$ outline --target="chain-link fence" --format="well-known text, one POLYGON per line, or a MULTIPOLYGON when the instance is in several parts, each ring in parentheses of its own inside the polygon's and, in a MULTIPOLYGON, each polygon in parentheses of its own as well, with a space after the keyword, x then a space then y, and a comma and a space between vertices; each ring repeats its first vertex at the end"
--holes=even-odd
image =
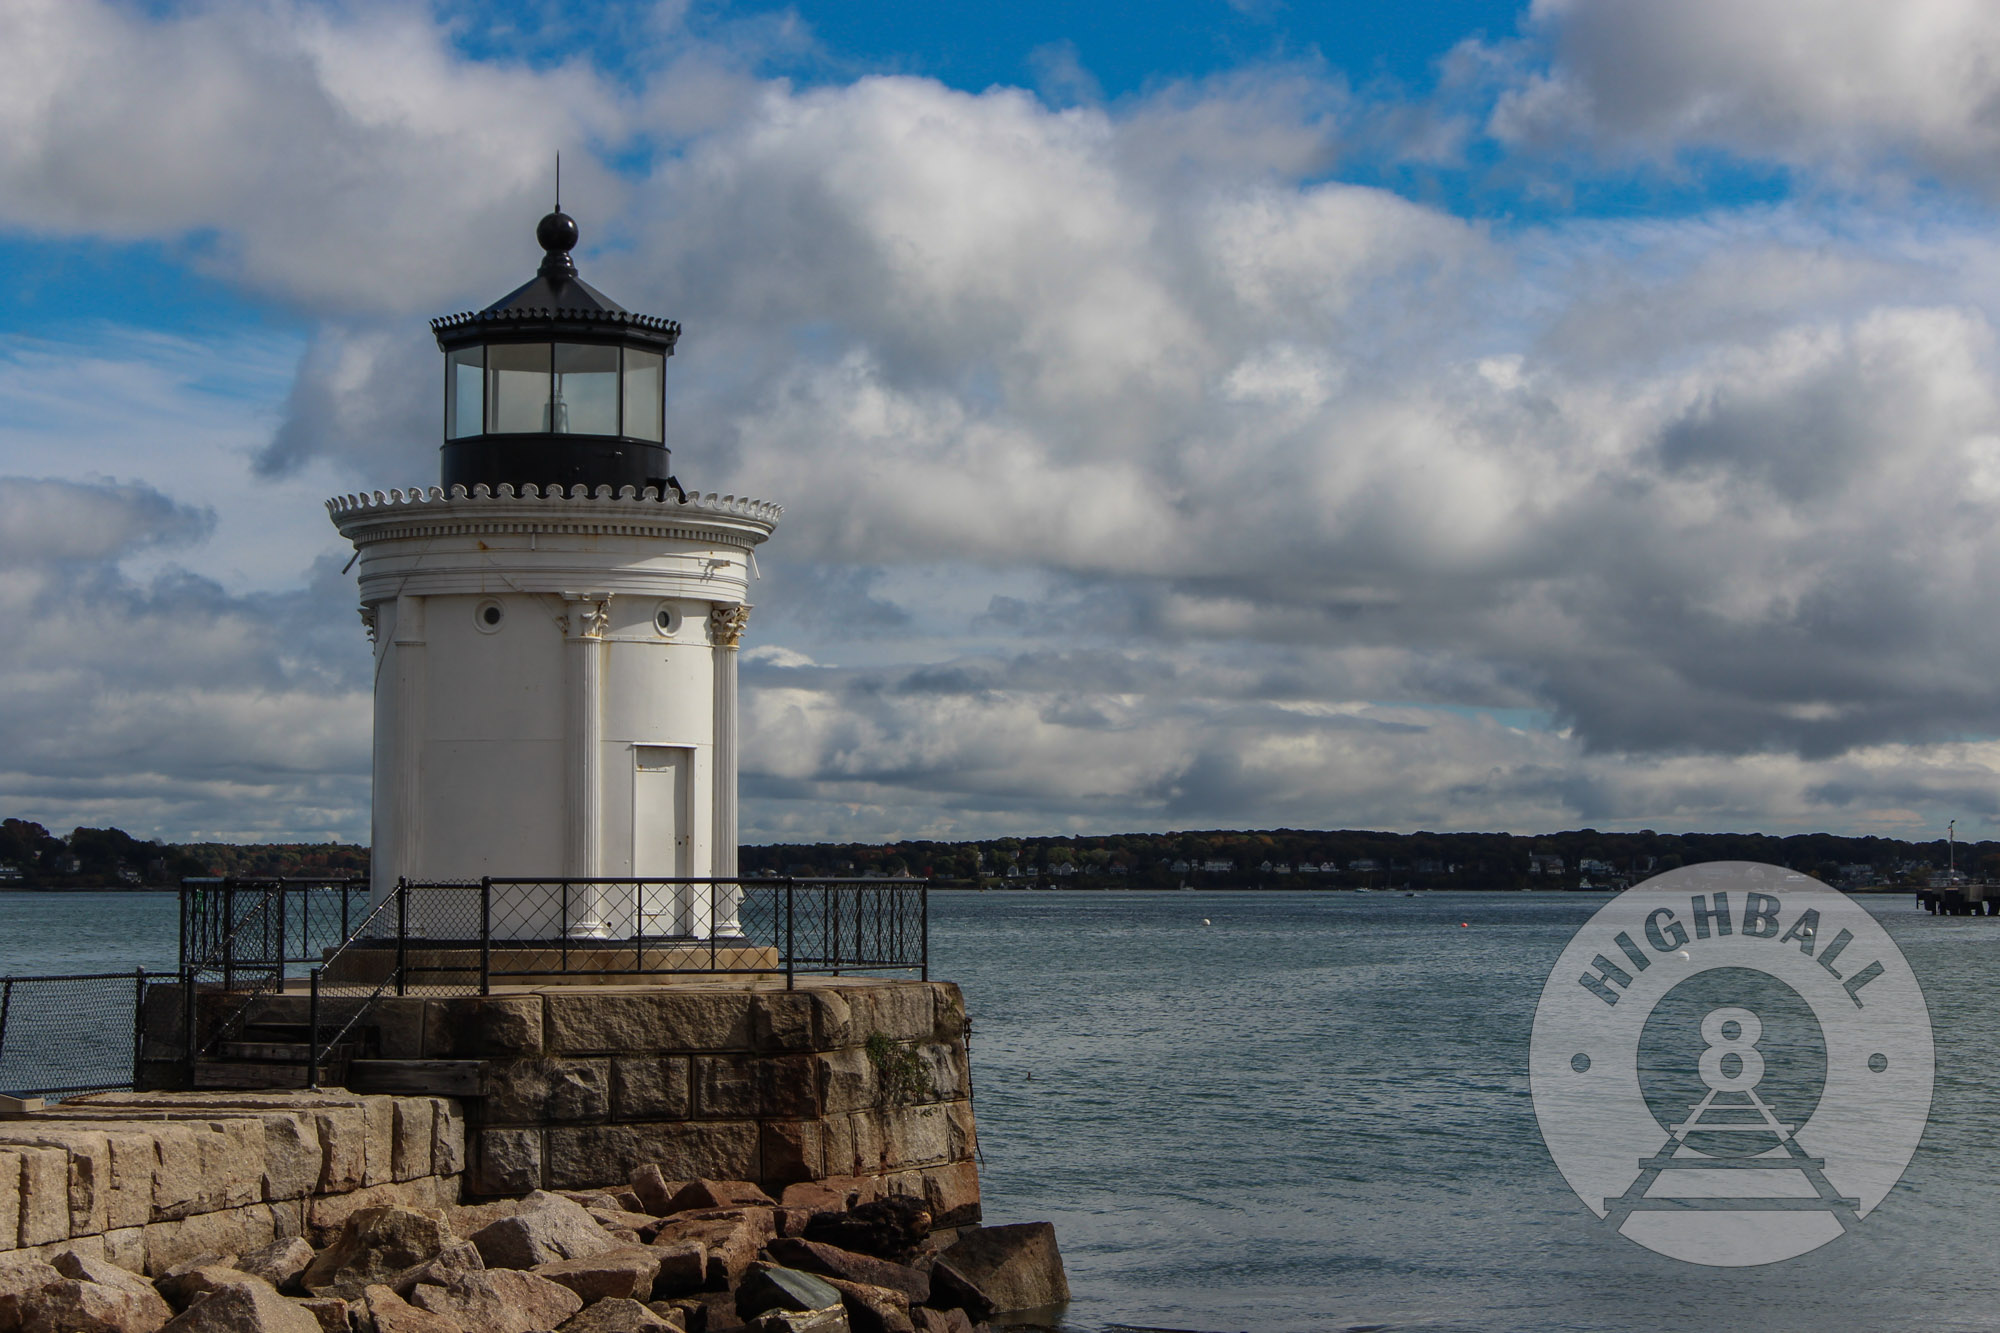
POLYGON ((173 981, 172 977, 133 972, 0 977, 0 1092, 11 1096, 52 1098, 132 1086, 147 985, 173 981))

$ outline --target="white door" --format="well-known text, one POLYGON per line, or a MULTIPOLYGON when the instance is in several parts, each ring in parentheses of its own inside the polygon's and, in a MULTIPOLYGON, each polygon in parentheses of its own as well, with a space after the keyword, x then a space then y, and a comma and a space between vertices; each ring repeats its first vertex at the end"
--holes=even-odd
MULTIPOLYGON (((687 875, 690 863, 692 751, 687 747, 635 745, 632 875, 640 879, 669 879, 687 875)), ((709 917, 706 886, 642 885, 639 893, 642 933, 651 936, 689 936, 706 934, 709 917)))

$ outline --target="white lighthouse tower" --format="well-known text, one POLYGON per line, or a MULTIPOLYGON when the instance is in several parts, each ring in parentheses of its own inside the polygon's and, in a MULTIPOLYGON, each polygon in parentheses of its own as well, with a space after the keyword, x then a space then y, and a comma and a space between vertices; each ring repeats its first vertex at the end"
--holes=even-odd
POLYGON ((545 255, 536 279, 486 309, 432 322, 445 363, 441 484, 347 496, 328 503, 335 524, 358 550, 361 614, 374 643, 373 884, 378 901, 399 883, 525 878, 564 883, 563 894, 493 887, 490 932, 498 938, 728 938, 736 933, 734 893, 697 886, 583 886, 571 894, 571 880, 727 878, 737 874, 736 651, 748 617, 753 550, 773 532, 780 506, 735 497, 684 493, 669 471, 664 425, 665 366, 681 330, 675 322, 627 312, 579 279, 571 256, 577 225, 557 208, 536 229, 545 255))

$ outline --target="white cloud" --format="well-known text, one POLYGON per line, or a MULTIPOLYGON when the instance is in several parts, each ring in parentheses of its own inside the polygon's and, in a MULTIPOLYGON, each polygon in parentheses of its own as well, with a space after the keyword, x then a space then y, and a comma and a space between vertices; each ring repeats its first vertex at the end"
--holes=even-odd
MULTIPOLYGON (((246 287, 295 301, 314 329, 295 369, 258 378, 280 421, 230 416, 225 449, 189 424, 217 403, 165 350, 103 355, 102 383, 152 383, 151 393, 45 392, 24 351, 0 365, 0 395, 49 416, 0 438, 31 440, 43 476, 64 424, 95 421, 96 459, 144 412, 171 422, 155 470, 92 460, 77 471, 122 479, 58 499, 111 507, 134 535, 199 536, 190 514, 217 514, 208 545, 145 549, 58 533, 23 501, 19 545, 75 543, 98 599, 51 616, 0 661, 44 716, 89 713, 13 761, 69 801, 220 828, 228 800, 358 819, 365 655, 313 488, 423 483, 435 475, 439 362, 421 320, 525 279, 544 147, 662 141, 658 164, 626 181, 579 163, 585 276, 626 304, 684 320, 672 377, 675 470, 687 483, 785 501, 745 658, 747 828, 764 837, 1230 823, 1550 827, 1570 822, 1895 828, 1933 807, 1993 814, 1977 790, 1999 731, 2000 582, 1988 550, 2000 482, 1999 265, 1987 223, 1928 220, 1885 193, 1843 212, 1810 202, 1693 216, 1488 229, 1391 193, 1323 177, 1339 138, 1369 113, 1310 69, 1253 70, 1116 106, 1049 107, 1017 89, 970 94, 903 77, 798 89, 660 36, 662 55, 627 86, 571 61, 534 69, 466 61, 435 26, 404 12, 239 5, 162 18, 84 3, 16 6, 2 22, 60 72, 0 95, 0 210, 19 227, 203 242, 203 262, 246 287), (214 551, 277 551, 263 583, 231 578, 214 551), (69 91, 84 76, 127 80, 102 107, 69 91), (720 93, 699 115, 672 87, 706 77, 720 93), (174 774, 190 778, 186 809, 159 794, 174 774), (296 527, 233 530, 253 510, 296 527), (120 142, 144 95, 160 112, 120 142), (254 126, 226 108, 269 95, 254 126), (183 51, 187 73, 137 51, 183 51)), ((1770 70, 1686 36, 1642 53, 1659 77, 1609 109, 1594 62, 1707 7, 1575 3, 1536 9, 1561 58, 1538 94, 1635 143, 1713 143, 1861 172, 1959 112, 1894 110, 1888 92, 1805 104, 1770 70), (1676 111, 1677 87, 1714 87, 1729 115, 1676 111)), ((1854 62, 1868 54, 1833 30, 1971 34, 1976 13, 1916 5, 1922 21, 1827 8, 1799 40, 1854 62)), ((22 608, 54 594, 32 568, 6 587, 22 608)), ((1728 23, 1769 27, 1776 11, 1752 4, 1728 23)))

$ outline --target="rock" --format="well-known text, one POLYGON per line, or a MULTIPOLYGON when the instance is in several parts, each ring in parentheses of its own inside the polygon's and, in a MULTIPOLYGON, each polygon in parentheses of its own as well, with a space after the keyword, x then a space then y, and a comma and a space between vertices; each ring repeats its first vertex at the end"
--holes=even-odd
POLYGON ((680 1329, 680 1325, 665 1319, 637 1300, 612 1298, 590 1305, 563 1325, 560 1333, 662 1333, 666 1330, 680 1329))
POLYGON ((647 1213, 628 1213, 621 1209, 611 1208, 587 1207, 586 1211, 597 1224, 608 1232, 624 1232, 637 1235, 641 1243, 649 1241, 663 1223, 662 1219, 647 1213))
POLYGON ((281 1291, 292 1287, 313 1261, 315 1253, 310 1245, 302 1239, 294 1237, 275 1241, 241 1256, 234 1264, 239 1270, 262 1279, 281 1291))
POLYGON ((779 1201, 783 1206, 804 1208, 812 1212, 845 1212, 857 1202, 854 1191, 835 1180, 815 1180, 794 1183, 783 1190, 779 1201))
POLYGON ((1069 1301, 1070 1294, 1052 1223, 1042 1222, 972 1229, 939 1255, 931 1275, 934 1303, 964 1308, 971 1317, 982 1318, 994 1313, 1037 1308, 1069 1301))
POLYGON ((300 1277, 301 1285, 314 1296, 361 1297, 368 1286, 388 1283, 400 1274, 433 1258, 455 1237, 438 1215, 392 1205, 377 1205, 359 1209, 347 1219, 335 1240, 311 1262, 300 1277))
POLYGON ((772 1207, 776 1202, 757 1185, 746 1181, 725 1181, 698 1179, 682 1187, 669 1201, 666 1212, 673 1213, 751 1206, 772 1207))
POLYGON ((47 1263, 27 1256, 0 1256, 0 1333, 14 1333, 20 1326, 23 1306, 44 1289, 64 1280, 63 1274, 47 1263))
POLYGON ((611 1190, 610 1195, 620 1209, 628 1212, 639 1213, 649 1212, 634 1189, 611 1190))
POLYGON ((648 1308, 672 1326, 686 1333, 690 1326, 689 1321, 692 1310, 700 1308, 700 1302, 683 1298, 672 1301, 663 1301, 657 1300, 647 1303, 648 1308))
POLYGON ((909 1266, 805 1239, 779 1237, 770 1241, 766 1248, 777 1262, 803 1271, 859 1283, 896 1290, 904 1296, 906 1304, 924 1304, 930 1299, 931 1283, 927 1274, 909 1266))
POLYGON ((0 1328, 19 1333, 156 1333, 173 1315, 165 1300, 143 1279, 102 1259, 67 1250, 45 1263, 24 1256, 0 1260, 0 1328))
POLYGON ((279 1295, 268 1283, 253 1278, 217 1288, 162 1327, 164 1333, 322 1333, 319 1320, 300 1306, 279 1295))
POLYGON ((331 1297, 306 1297, 293 1302, 312 1315, 319 1323, 323 1333, 349 1333, 349 1303, 343 1299, 331 1297))
POLYGON ((531 1273, 504 1268, 456 1275, 447 1285, 420 1284, 412 1291, 411 1304, 455 1322, 466 1333, 528 1333, 556 1329, 583 1308, 583 1300, 567 1288, 531 1273))
POLYGON ((912 1309, 911 1316, 917 1333, 974 1333, 973 1323, 962 1309, 954 1308, 947 1310, 924 1308, 912 1309))
POLYGON ((603 1208, 616 1211, 619 1206, 616 1200, 607 1190, 556 1190, 551 1192, 589 1209, 603 1208))
POLYGON ((536 1267, 532 1273, 571 1289, 588 1305, 593 1302, 614 1299, 643 1301, 651 1298, 664 1261, 664 1251, 647 1246, 619 1248, 599 1255, 553 1261, 536 1267))
POLYGON ((464 1333, 457 1324, 448 1319, 411 1305, 386 1286, 377 1285, 366 1288, 365 1308, 375 1333, 464 1333))
POLYGON ((774 1238, 772 1209, 749 1209, 738 1212, 670 1219, 653 1241, 657 1247, 680 1241, 699 1241, 704 1248, 706 1259, 705 1280, 708 1285, 718 1287, 734 1285, 743 1276, 766 1242, 774 1238))
POLYGON ((691 1315, 690 1327, 704 1333, 732 1333, 747 1327, 736 1311, 732 1293, 725 1291, 703 1293, 699 1299, 699 1305, 691 1315))
POLYGON ((638 1200, 640 1210, 655 1216, 663 1216, 668 1212, 672 1197, 686 1186, 684 1182, 667 1182, 656 1164, 645 1164, 636 1169, 631 1178, 632 1191, 638 1200))
POLYGON ((543 1263, 602 1254, 618 1246, 618 1242, 609 1237, 580 1205, 556 1195, 537 1190, 526 1197, 527 1210, 492 1222, 470 1237, 489 1269, 531 1269, 543 1263))
POLYGON ((805 1207, 781 1206, 774 1210, 774 1224, 776 1232, 779 1236, 792 1237, 802 1237, 815 1212, 805 1207))
POLYGON ((924 1203, 908 1196, 896 1195, 857 1205, 846 1214, 817 1214, 805 1228, 804 1238, 850 1251, 895 1260, 915 1249, 929 1233, 932 1217, 924 1203))
POLYGON ((647 1248, 660 1257, 660 1265, 654 1281, 654 1295, 663 1299, 700 1290, 706 1284, 707 1262, 706 1247, 700 1239, 683 1239, 665 1242, 657 1241, 647 1248))
POLYGON ((165 1324, 173 1316, 173 1311, 152 1284, 128 1270, 101 1258, 95 1258, 73 1249, 54 1256, 49 1263, 66 1278, 93 1284, 119 1292, 133 1301, 137 1324, 145 1326, 149 1331, 165 1324))
POLYGON ((761 1262, 751 1266, 736 1291, 736 1310, 747 1320, 773 1310, 810 1312, 841 1304, 840 1293, 817 1276, 794 1269, 761 1262))
POLYGON ((228 1264, 212 1263, 184 1269, 177 1267, 170 1276, 161 1278, 156 1285, 176 1311, 183 1311, 200 1299, 226 1286, 262 1281, 228 1264))
POLYGON ((453 1240, 445 1245, 437 1255, 423 1263, 401 1272, 384 1284, 406 1299, 410 1291, 420 1283, 447 1285, 457 1275, 484 1270, 485 1265, 476 1247, 468 1240, 453 1240))
POLYGON ((914 1333, 910 1299, 903 1293, 891 1288, 827 1277, 826 1282, 840 1292, 853 1333, 914 1333))
POLYGON ((814 1311, 771 1311, 751 1322, 749 1326, 756 1333, 852 1333, 843 1305, 835 1305, 814 1311))

